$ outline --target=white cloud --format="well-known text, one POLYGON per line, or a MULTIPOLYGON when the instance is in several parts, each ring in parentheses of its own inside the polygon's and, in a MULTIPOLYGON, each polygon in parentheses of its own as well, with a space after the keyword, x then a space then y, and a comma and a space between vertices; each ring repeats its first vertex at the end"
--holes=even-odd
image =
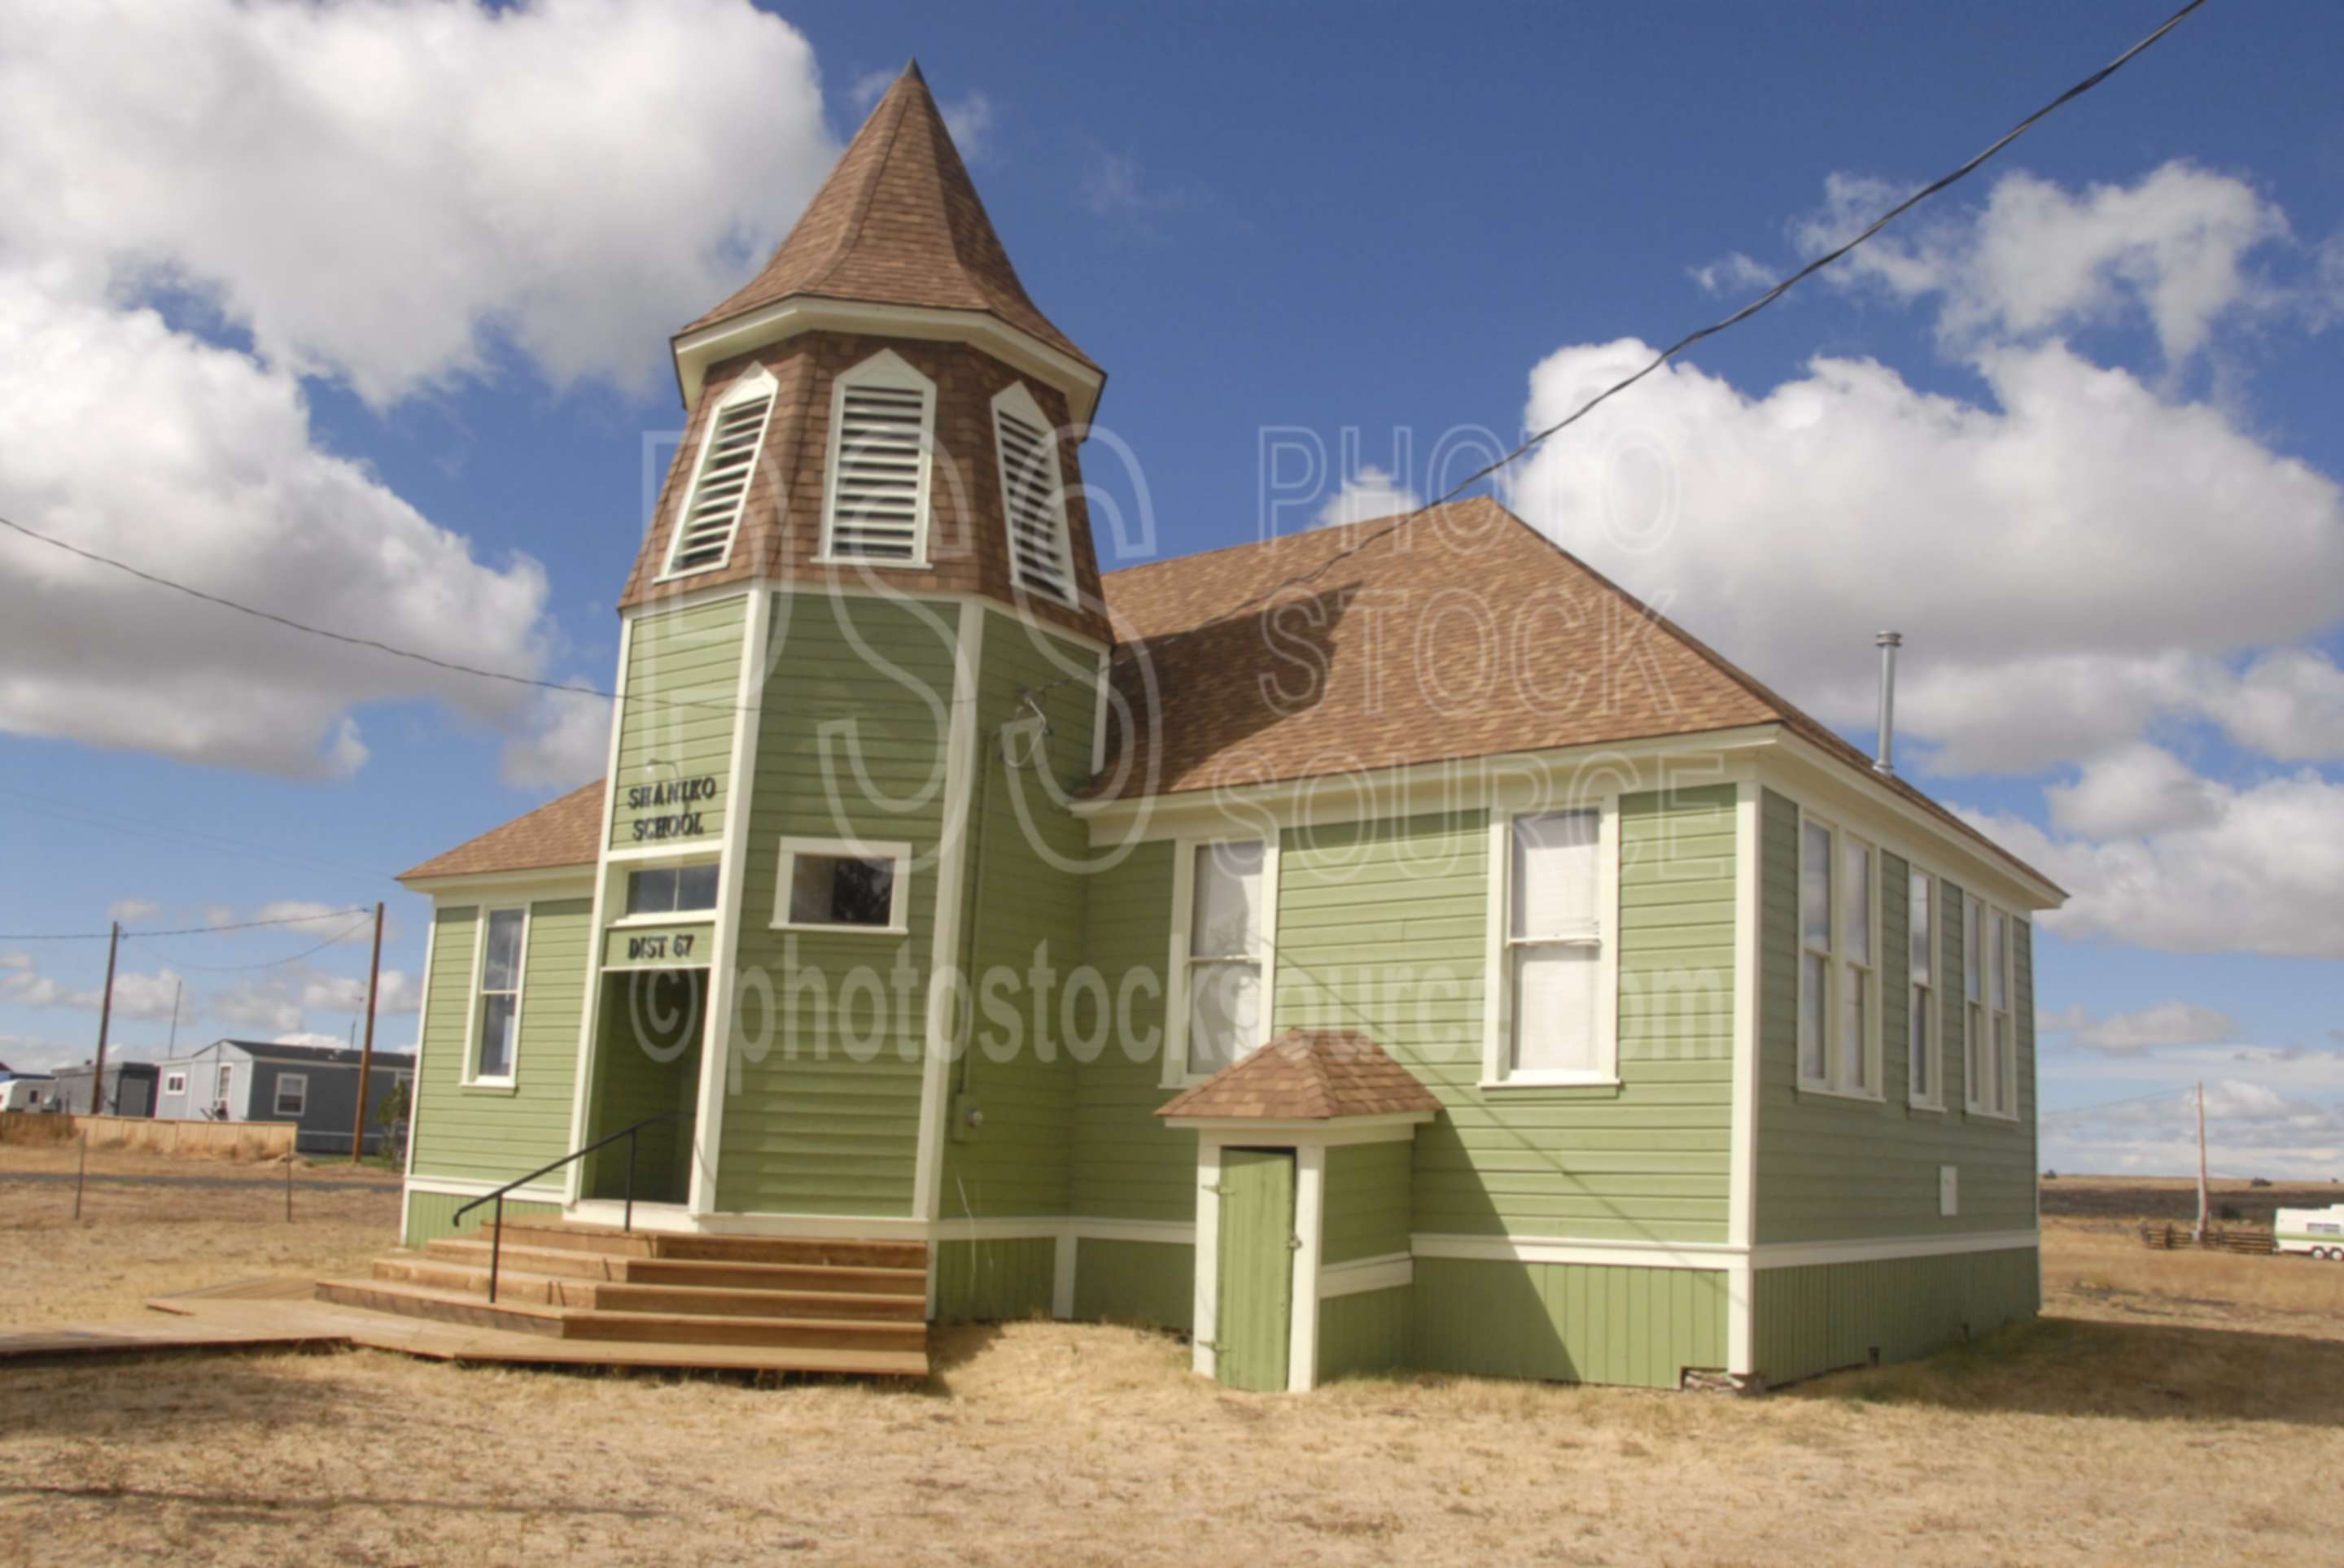
POLYGON ((1322 528, 1408 513, 1422 506, 1422 498, 1415 489, 1386 469, 1372 464, 1364 466, 1343 482, 1341 488, 1326 501, 1317 515, 1316 523, 1322 528))
POLYGON ((2041 1020, 2045 1026, 2070 1035, 2076 1045, 2095 1050, 2117 1053, 2133 1053, 2166 1048, 2221 1044, 2237 1039, 2237 1021, 2228 1015, 2210 1008, 2176 999, 2132 1011, 2096 1019, 2079 1010, 2041 1020))
POLYGON ((1735 250, 1713 263, 1688 269, 1689 275, 1704 292, 1713 295, 1740 292, 1763 292, 1777 280, 1770 269, 1746 254, 1735 250))
POLYGON ((277 1034, 272 1039, 272 1043, 328 1048, 345 1048, 349 1043, 347 1037, 330 1035, 310 1031, 294 1030, 277 1034))
POLYGON ((572 696, 541 690, 521 733, 504 746, 500 760, 500 776, 506 784, 523 789, 574 789, 599 777, 608 769, 612 706, 608 699, 590 694, 572 696))
MULTIPOLYGON (((363 1011, 366 995, 365 977, 324 974, 301 964, 263 975, 246 979, 212 994, 206 1002, 207 1012, 232 1028, 283 1033, 307 1030, 313 1014, 341 1020, 363 1011)), ((378 1001, 378 1018, 416 1013, 420 1000, 419 978, 402 970, 386 968, 381 973, 378 1001)))
MULTIPOLYGON (((303 900, 276 900, 258 905, 243 919, 254 922, 266 922, 284 927, 283 935, 364 946, 372 941, 371 918, 367 912, 352 913, 353 906, 303 900)), ((395 940, 395 931, 386 918, 386 940, 395 940)))
POLYGON ((973 90, 951 101, 938 103, 948 131, 965 162, 981 166, 994 161, 996 150, 994 142, 995 111, 988 95, 973 90))
MULTIPOLYGON (((1862 725, 1874 705, 1872 630, 1892 625, 1907 634, 1898 717, 1907 735, 1939 746, 1943 769, 2030 771, 2123 743, 2174 703, 2198 714, 2235 683, 2219 658, 2314 634, 2336 620, 2344 567, 2344 493, 2325 475, 2266 447, 2210 406, 2170 404, 2127 371, 2098 367, 2057 343, 1981 351, 1975 363, 1994 397, 1991 405, 1925 393, 1875 361, 1816 358, 1800 377, 1757 397, 1681 361, 1517 468, 1508 496, 1534 525, 1671 612, 1829 721, 1862 725)), ((1561 349, 1532 371, 1527 423, 1547 425, 1651 356, 1641 341, 1561 349)))
MULTIPOLYGON (((229 598, 460 663, 530 674, 542 663, 547 578, 534 560, 480 561, 464 538, 433 525, 358 464, 316 447, 301 388, 289 374, 168 329, 158 315, 72 302, 4 270, 0 276, 0 516, 229 598)), ((515 689, 312 638, 206 606, 12 535, 0 542, 0 729, 157 752, 180 760, 313 778, 345 776, 365 757, 350 709, 368 701, 431 694, 491 720, 520 707, 515 689)))
POLYGON ((2093 762, 2074 783, 2046 789, 2052 824, 2064 832, 2097 839, 2145 836, 2207 825, 2219 819, 2223 807, 2218 790, 2168 751, 2139 742, 2093 762))
MULTIPOLYGON (((2216 323, 2230 310, 2283 304, 2288 295, 2251 273, 2248 256, 2290 232, 2283 212, 2242 180, 2176 161, 2163 166, 2131 186, 2096 185, 2076 194, 2022 170, 1998 178, 1982 211, 1886 231, 1843 260, 1828 276, 1874 281, 1902 296, 1943 295, 1942 329, 1954 337, 2025 338, 2140 312, 2155 329, 2168 362, 2185 361, 2202 348, 2216 323)), ((1833 246, 1902 197, 1904 191, 1876 180, 1838 174, 1827 181, 1824 210, 1793 230, 1803 249, 1814 254, 1833 246)))
POLYGON ((736 0, 550 0, 506 10, 471 4, 234 5, 219 0, 31 0, 15 7, 0 61, 0 256, 60 264, 77 279, 193 291, 241 327, 269 362, 343 378, 375 404, 488 370, 495 340, 510 339, 561 385, 581 376, 649 386, 666 335, 726 295, 811 193, 833 159, 810 45, 790 25, 736 0))
MULTIPOLYGON (((104 1002, 104 987, 76 988, 41 972, 37 963, 27 955, 15 952, 0 962, 0 1002, 37 1009, 61 1008, 96 1012, 104 1002)), ((113 1014, 116 1020, 168 1021, 177 1008, 182 1018, 193 1016, 191 1009, 182 1001, 183 977, 167 966, 154 971, 120 970, 114 980, 113 1014)))
MULTIPOLYGON (((2324 1179, 2344 1175, 2344 1105, 2289 1094, 2267 1083, 2235 1078, 2215 1078, 2205 1084, 2209 1162, 2216 1175, 2324 1179)), ((2061 1171, 2174 1175, 2196 1170, 2195 1100, 2190 1091, 2177 1089, 2168 1095, 2107 1106, 2047 1111, 2042 1117, 2046 1164, 2061 1171)))
POLYGON ((116 900, 107 907, 109 920, 127 924, 133 924, 151 919, 160 913, 162 906, 147 899, 133 896, 116 900))
POLYGON ((2319 649, 2286 649, 2256 661, 2232 687, 2207 705, 2208 712, 2236 741, 2280 760, 2299 761, 2344 758, 2344 671, 2319 649))
MULTIPOLYGON (((1970 821, 2070 890, 2068 905, 2039 917, 2044 928, 2074 938, 2100 938, 2164 950, 2187 952, 2254 951, 2280 955, 2344 959, 2344 787, 2309 769, 2241 787, 2203 779, 2190 789, 2206 813, 2134 835, 2097 839, 2047 832, 2013 815, 1964 812, 1970 821)), ((2078 788, 2087 799, 2098 794, 2087 767, 2078 788)))

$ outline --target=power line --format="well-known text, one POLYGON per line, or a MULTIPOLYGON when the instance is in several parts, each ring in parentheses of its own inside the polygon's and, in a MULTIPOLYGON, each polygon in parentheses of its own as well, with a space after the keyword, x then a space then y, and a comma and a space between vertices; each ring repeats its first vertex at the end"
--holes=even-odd
MULTIPOLYGON (((160 930, 134 930, 123 927, 121 936, 131 939, 216 934, 263 928, 311 923, 341 916, 371 915, 371 907, 356 907, 343 910, 321 911, 305 915, 160 930)), ((85 933, 31 933, 0 934, 0 941, 111 940, 113 931, 85 933)))
MULTIPOLYGON (((1594 395, 1564 417, 1531 434, 1518 446, 1465 477, 1442 495, 1333 553, 1308 571, 1291 575, 1198 627, 1186 628, 1147 645, 1150 657, 1199 632, 1205 625, 1227 621, 1288 590, 1310 585, 1330 569, 1510 466, 1692 347, 1756 315, 1809 277, 1846 256, 1920 203, 1965 178, 2049 115, 2096 86, 2163 37, 2207 0, 2189 0, 2159 26, 2112 60, 2037 108, 1974 156, 1898 203, 1843 244, 1809 262, 1729 316, 1682 336, 1638 369, 1594 395)), ((419 663, 440 670, 528 688, 620 701, 615 692, 464 664, 378 639, 333 630, 233 600, 79 547, 0 516, 0 525, 26 538, 171 591, 298 632, 419 663)), ((742 704, 637 696, 627 700, 731 712, 743 711, 742 704)), ((1033 690, 1038 695, 1091 677, 1070 673, 1033 690)), ((966 699, 946 699, 948 706, 966 699)))
POLYGON ((220 966, 187 963, 161 953, 142 940, 133 937, 133 943, 172 967, 194 971, 217 973, 239 972, 275 968, 294 963, 343 941, 368 924, 373 917, 369 910, 349 926, 314 946, 288 957, 249 964, 220 966))

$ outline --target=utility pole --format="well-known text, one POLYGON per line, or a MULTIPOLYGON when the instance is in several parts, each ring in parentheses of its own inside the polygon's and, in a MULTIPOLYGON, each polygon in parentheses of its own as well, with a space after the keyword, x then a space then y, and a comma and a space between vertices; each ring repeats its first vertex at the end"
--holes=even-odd
POLYGON ((177 1020, 184 990, 184 980, 175 981, 174 1010, 171 1019, 169 1033, 169 1042, 167 1048, 167 1058, 176 1057, 176 1032, 177 1020))
POLYGON ((362 1162, 375 1021, 385 903, 379 901, 376 908, 365 1015, 365 1029, 356 1101, 351 1163, 355 1166, 362 1162))
POLYGON ((112 997, 115 980, 120 929, 118 920, 111 922, 106 975, 102 1002, 100 1025, 94 1067, 90 1114, 102 1114, 104 1103, 103 1084, 109 1030, 112 997))
POLYGON ((2197 1084, 2197 1122, 2198 1152, 2198 1217, 2195 1236, 2199 1244, 2203 1244, 2209 1219, 2209 1195, 2207 1163, 2205 1125, 2205 1102, 2202 1081, 2197 1084))

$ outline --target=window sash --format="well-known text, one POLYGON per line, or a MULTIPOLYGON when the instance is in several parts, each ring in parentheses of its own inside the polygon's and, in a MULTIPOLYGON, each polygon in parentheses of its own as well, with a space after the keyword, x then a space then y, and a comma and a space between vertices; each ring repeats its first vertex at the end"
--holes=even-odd
POLYGON ((306 1112, 307 1080, 306 1075, 280 1074, 275 1081, 274 1090, 275 1115, 299 1117, 306 1112))
POLYGON ((487 915, 480 974, 476 1002, 477 1037, 473 1056, 473 1078, 479 1081, 499 1081, 511 1078, 518 1043, 519 1005, 524 958, 526 909, 492 910, 487 915))
POLYGON ((1265 839, 1241 839, 1197 844, 1190 850, 1189 903, 1185 958, 1186 1038, 1181 1045, 1181 1061, 1187 1076, 1207 1076, 1248 1055, 1262 1042, 1266 999, 1262 994, 1268 850, 1265 839))
POLYGON ((1260 1043, 1261 963, 1256 959, 1190 959, 1187 970, 1187 1071, 1202 1077, 1225 1068, 1250 1053, 1260 1043))
POLYGON ((1800 962, 1797 1029, 1799 1083, 1811 1090, 1874 1098, 1881 1092, 1875 1043, 1880 1031, 1880 994, 1876 962, 1880 858, 1876 847, 1815 819, 1803 817, 1799 833, 1800 962))
POLYGON ((1935 989, 1926 983, 1911 984, 1908 1000, 1908 1097, 1916 1103, 1935 1104, 1940 1091, 1934 1059, 1936 1038, 1933 1010, 1935 1005, 1935 989))

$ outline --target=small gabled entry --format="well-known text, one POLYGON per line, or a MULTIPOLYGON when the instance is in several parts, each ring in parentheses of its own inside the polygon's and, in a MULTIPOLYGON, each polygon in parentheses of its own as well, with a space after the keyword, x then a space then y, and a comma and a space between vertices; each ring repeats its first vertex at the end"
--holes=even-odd
POLYGON ((1289 1384, 1289 1352, 1294 1300, 1293 1255, 1300 1244, 1295 1230, 1297 1160, 1294 1151, 1228 1149, 1221 1152, 1219 1189, 1218 1302, 1216 1350, 1217 1381, 1229 1387, 1254 1392, 1284 1392, 1289 1384))

